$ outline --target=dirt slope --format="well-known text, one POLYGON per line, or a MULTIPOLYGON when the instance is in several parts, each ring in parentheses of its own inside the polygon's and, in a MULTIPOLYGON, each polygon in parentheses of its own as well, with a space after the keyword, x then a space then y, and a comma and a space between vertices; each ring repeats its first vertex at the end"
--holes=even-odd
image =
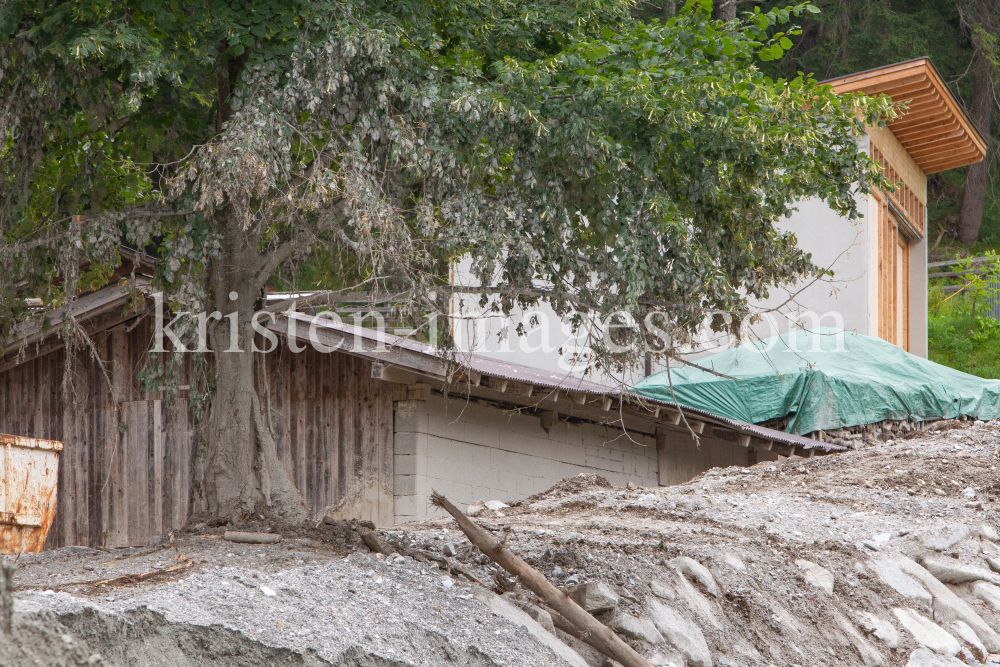
MULTIPOLYGON (((680 487, 620 489, 592 476, 565 480, 549 491, 498 511, 480 510, 476 520, 506 537, 507 544, 565 589, 590 582, 605 582, 618 599, 613 609, 597 613, 658 665, 890 665, 983 664, 1000 651, 1000 586, 992 600, 990 559, 1000 568, 1000 547, 996 543, 1000 424, 953 423, 943 431, 834 456, 711 471, 680 487)), ((51 612, 74 640, 113 665, 192 664, 487 665, 602 664, 592 650, 556 630, 561 642, 524 614, 537 601, 511 581, 497 582, 495 568, 469 545, 449 518, 382 532, 389 542, 406 543, 465 562, 481 580, 511 591, 502 600, 477 585, 449 577, 433 563, 373 556, 348 535, 303 537, 268 546, 233 545, 211 536, 183 535, 147 549, 106 551, 66 549, 23 558, 18 569, 18 623, 37 623, 51 612), (140 583, 94 584, 98 580, 171 567, 184 566, 140 583)))

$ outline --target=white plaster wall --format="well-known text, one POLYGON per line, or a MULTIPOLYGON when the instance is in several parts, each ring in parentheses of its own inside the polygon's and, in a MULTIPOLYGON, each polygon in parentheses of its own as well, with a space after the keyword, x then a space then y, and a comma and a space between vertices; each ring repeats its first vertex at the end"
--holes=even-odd
POLYGON ((780 230, 795 234, 799 248, 812 255, 812 262, 819 267, 832 269, 834 276, 813 282, 808 280, 798 284, 772 288, 769 298, 754 305, 768 309, 781 307, 781 312, 772 314, 753 328, 754 332, 764 338, 786 332, 792 328, 839 327, 862 334, 869 334, 869 262, 868 203, 866 197, 858 199, 858 209, 865 217, 852 221, 843 218, 819 199, 809 199, 798 203, 796 212, 775 225, 780 230))
POLYGON ((497 500, 506 501, 518 500, 547 489, 559 480, 585 472, 601 474, 618 487, 631 482, 640 486, 658 486, 658 459, 654 438, 635 434, 629 439, 618 430, 593 424, 559 424, 546 433, 537 416, 518 414, 491 405, 433 396, 428 401, 401 401, 396 404, 394 445, 394 485, 396 524, 445 515, 429 504, 431 490, 439 491, 461 508, 475 501, 497 500))

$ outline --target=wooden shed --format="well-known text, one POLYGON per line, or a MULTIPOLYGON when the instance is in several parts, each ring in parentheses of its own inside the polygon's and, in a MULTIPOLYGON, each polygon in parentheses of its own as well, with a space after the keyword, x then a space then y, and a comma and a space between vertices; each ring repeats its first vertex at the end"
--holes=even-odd
MULTIPOLYGON (((296 355, 284 344, 267 356, 267 383, 260 390, 271 417, 279 455, 313 514, 332 512, 386 526, 434 515, 427 499, 432 486, 460 502, 494 498, 507 501, 541 491, 562 478, 580 472, 598 472, 617 484, 675 484, 715 465, 744 465, 780 455, 810 455, 837 450, 834 446, 686 409, 688 420, 702 436, 701 448, 694 446, 675 406, 637 402, 608 387, 471 355, 452 364, 427 345, 300 314, 293 334, 285 317, 271 326, 283 337, 300 336, 307 348, 296 355), (307 343, 308 328, 313 325, 326 345, 343 344, 334 352, 319 352, 307 343)), ((108 547, 146 544, 150 538, 182 527, 194 511, 203 510, 196 402, 184 386, 175 400, 142 389, 140 375, 149 363, 155 323, 147 303, 134 304, 122 286, 112 286, 76 299, 73 314, 88 329, 103 362, 99 365, 87 350, 76 350, 68 392, 62 386, 67 351, 58 337, 26 324, 0 361, 0 432, 63 441, 55 519, 45 546, 82 545, 108 547), (122 429, 115 419, 115 403, 121 406, 122 429)))

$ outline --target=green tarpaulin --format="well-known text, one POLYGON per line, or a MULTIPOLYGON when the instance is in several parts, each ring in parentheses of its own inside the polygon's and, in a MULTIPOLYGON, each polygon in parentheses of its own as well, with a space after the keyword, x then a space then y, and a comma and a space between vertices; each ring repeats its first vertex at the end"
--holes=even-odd
MULTIPOLYGON (((879 338, 824 328, 815 332, 795 331, 762 341, 749 342, 695 362, 728 377, 723 377, 692 367, 673 368, 670 372, 677 403, 753 424, 787 416, 789 433, 802 435, 816 431, 868 424, 888 420, 910 419, 919 421, 958 417, 962 414, 987 421, 1000 417, 1000 380, 988 380, 966 374, 913 355, 879 338)), ((643 379, 632 389, 636 394, 673 403, 666 370, 643 379)))

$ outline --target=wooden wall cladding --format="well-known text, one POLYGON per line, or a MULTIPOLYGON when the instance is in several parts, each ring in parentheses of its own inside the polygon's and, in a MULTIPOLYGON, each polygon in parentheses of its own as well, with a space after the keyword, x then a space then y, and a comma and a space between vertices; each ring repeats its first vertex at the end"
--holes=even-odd
MULTIPOLYGON (((13 366, 9 358, 0 377, 0 432, 63 441, 56 518, 46 542, 46 548, 74 545, 109 547, 146 544, 152 538, 183 526, 191 513, 208 507, 201 494, 204 458, 197 455, 197 424, 185 390, 176 401, 168 402, 162 394, 143 394, 137 375, 147 364, 154 323, 148 317, 128 332, 131 321, 92 335, 108 375, 85 350, 76 351, 68 393, 62 390, 66 349, 55 349, 13 366), (121 426, 115 421, 112 394, 119 400, 121 426)), ((392 461, 393 401, 404 387, 371 378, 370 362, 339 352, 324 354, 309 348, 296 355, 283 346, 267 357, 266 387, 261 388, 263 404, 268 406, 279 455, 313 514, 328 510, 348 517, 370 519, 380 526, 393 524, 392 461)))

